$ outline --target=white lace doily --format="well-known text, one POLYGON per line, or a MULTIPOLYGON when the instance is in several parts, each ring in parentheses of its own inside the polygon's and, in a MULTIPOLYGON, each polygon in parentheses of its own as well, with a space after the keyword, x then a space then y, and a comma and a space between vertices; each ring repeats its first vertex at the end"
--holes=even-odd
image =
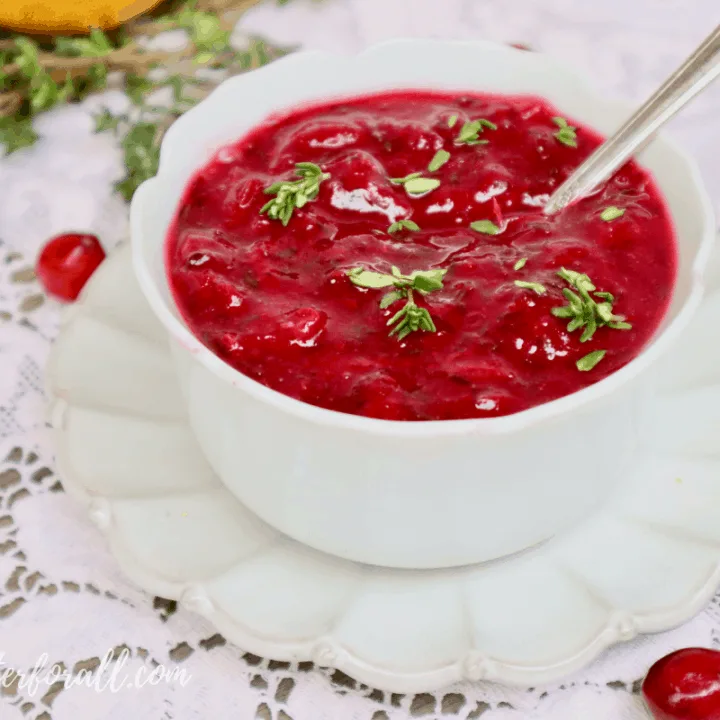
MULTIPOLYGON (((109 249, 127 234, 127 207, 111 188, 122 172, 120 151, 110 135, 93 135, 91 115, 99 105, 125 103, 118 93, 106 93, 75 107, 62 108, 44 115, 35 125, 42 138, 36 146, 0 160, 0 690, 0 719, 134 718, 140 720, 234 717, 244 720, 398 720, 410 717, 497 720, 639 720, 646 717, 637 690, 648 665, 668 651, 682 646, 720 644, 720 605, 717 601, 683 628, 615 648, 586 670, 559 685, 518 690, 489 684, 462 684, 439 693, 404 696, 384 693, 359 685, 341 673, 304 663, 298 666, 258 658, 230 645, 202 620, 166 601, 148 596, 126 583, 99 535, 79 507, 65 495, 53 469, 52 450, 45 424, 43 369, 49 344, 57 331, 59 306, 43 296, 31 270, 38 248, 52 234, 70 229, 96 232, 109 249), (159 666, 185 669, 186 682, 167 682, 113 691, 61 682, 33 687, 20 682, 43 655, 72 674, 84 669, 97 672, 109 650, 118 658, 127 647, 127 660, 110 660, 110 668, 124 662, 124 674, 159 666)), ((717 0, 516 0, 511 4, 492 0, 295 0, 280 8, 272 0, 246 14, 239 29, 284 43, 348 52, 384 38, 402 36, 480 38, 523 43, 566 59, 609 93, 639 102, 720 19, 717 0)), ((720 211, 720 130, 720 85, 706 92, 672 124, 671 132, 697 159, 720 211)))

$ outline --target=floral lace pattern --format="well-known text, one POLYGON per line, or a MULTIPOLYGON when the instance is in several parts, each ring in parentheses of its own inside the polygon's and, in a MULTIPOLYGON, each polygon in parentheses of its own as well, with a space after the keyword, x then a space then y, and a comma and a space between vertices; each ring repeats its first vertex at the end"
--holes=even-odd
MULTIPOLYGON (((37 121, 41 139, 36 146, 0 160, 0 380, 0 678, 0 718, 135 717, 139 719, 226 717, 270 720, 398 720, 410 717, 498 720, 573 720, 577 718, 637 720, 647 717, 637 692, 646 669, 656 658, 679 646, 720 644, 720 603, 717 599, 695 619, 678 630, 637 640, 609 651, 587 669, 559 685, 524 689, 466 683, 433 694, 399 695, 371 689, 332 669, 261 659, 230 644, 207 623, 170 601, 151 597, 129 584, 83 511, 64 492, 53 466, 52 447, 45 422, 43 371, 49 345, 59 329, 60 306, 44 296, 31 269, 40 243, 56 232, 72 229, 96 232, 109 250, 127 234, 127 208, 111 189, 121 172, 119 151, 112 138, 92 134, 91 114, 101 105, 125 100, 108 92, 76 107, 55 110, 37 121), (97 671, 109 650, 115 663, 126 647, 128 668, 182 667, 191 679, 183 686, 177 683, 107 692, 56 683, 33 692, 7 669, 26 674, 43 654, 74 676, 82 670, 97 671)), ((495 0, 443 0, 402 1, 370 0, 295 0, 280 9, 271 1, 247 13, 237 33, 262 34, 278 42, 346 52, 389 37, 416 36, 479 38, 525 43, 568 59, 610 93, 641 100, 720 17, 713 0, 639 0, 630 8, 619 0, 597 5, 560 0, 520 0, 511 12, 495 0), (682 27, 675 21, 682 10, 682 27)), ((713 163, 720 140, 715 131, 720 95, 719 86, 707 92, 673 124, 677 139, 698 158, 713 196, 720 199, 720 174, 713 163)))

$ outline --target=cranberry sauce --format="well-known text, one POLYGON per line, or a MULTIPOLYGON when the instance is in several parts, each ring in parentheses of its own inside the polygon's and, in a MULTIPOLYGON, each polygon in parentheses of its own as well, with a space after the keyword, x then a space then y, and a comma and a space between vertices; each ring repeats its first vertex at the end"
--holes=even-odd
POLYGON ((542 203, 602 140, 538 98, 396 91, 303 109, 270 120, 234 145, 225 148, 190 182, 168 237, 167 256, 170 283, 179 309, 194 334, 231 366, 268 387, 314 405, 347 413, 397 420, 436 420, 506 415, 567 395, 612 374, 636 356, 658 328, 670 301, 676 270, 676 247, 670 216, 649 174, 631 161, 598 192, 553 217, 543 216, 542 203))

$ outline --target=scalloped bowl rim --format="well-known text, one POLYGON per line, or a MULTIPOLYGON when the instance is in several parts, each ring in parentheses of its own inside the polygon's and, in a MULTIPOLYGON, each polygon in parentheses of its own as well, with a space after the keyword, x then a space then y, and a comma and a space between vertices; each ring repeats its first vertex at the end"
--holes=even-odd
MULTIPOLYGON (((156 284, 142 252, 142 218, 144 205, 152 200, 154 189, 168 172, 168 157, 182 137, 188 118, 209 114, 225 95, 240 91, 247 75, 237 75, 222 82, 208 97, 177 120, 163 138, 158 174, 138 187, 131 204, 131 227, 133 263, 140 286, 152 309, 171 336, 213 374, 258 400, 297 417, 317 424, 380 435, 402 437, 432 437, 470 434, 499 435, 518 432, 599 401, 618 390, 646 370, 665 353, 687 325, 698 308, 704 293, 704 273, 715 238, 713 209, 695 160, 664 135, 659 138, 685 166, 693 182, 692 191, 703 210, 702 236, 691 270, 691 290, 677 314, 633 360, 611 375, 576 392, 513 414, 499 417, 425 421, 394 421, 349 414, 314 406, 267 387, 234 369, 202 343, 179 318, 174 315, 156 284)), ((319 51, 302 51, 290 54, 252 72, 253 75, 289 72, 294 64, 311 60, 360 61, 375 54, 410 45, 424 45, 436 51, 443 46, 469 46, 497 53, 526 53, 519 49, 483 41, 451 41, 402 39, 388 41, 374 45, 353 56, 342 55, 319 51)), ((576 83, 589 95, 599 97, 583 78, 568 70, 548 55, 537 55, 551 72, 555 72, 576 83)), ((634 108, 626 103, 602 99, 603 104, 623 109, 629 114, 634 108)), ((363 93, 349 91, 346 97, 353 97, 363 93)))

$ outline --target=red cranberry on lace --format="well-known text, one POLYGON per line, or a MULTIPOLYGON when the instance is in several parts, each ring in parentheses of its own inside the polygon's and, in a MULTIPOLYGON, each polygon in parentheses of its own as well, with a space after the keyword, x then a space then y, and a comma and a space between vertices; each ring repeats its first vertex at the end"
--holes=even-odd
POLYGON ((46 243, 39 256, 36 268, 36 274, 47 292, 61 300, 70 302, 75 300, 88 280, 106 256, 106 255, 96 235, 77 233, 65 233, 52 238, 46 243))
POLYGON ((704 648, 685 648, 672 653, 659 660, 650 668, 642 686, 643 696, 655 720, 720 720, 720 652, 704 648))

